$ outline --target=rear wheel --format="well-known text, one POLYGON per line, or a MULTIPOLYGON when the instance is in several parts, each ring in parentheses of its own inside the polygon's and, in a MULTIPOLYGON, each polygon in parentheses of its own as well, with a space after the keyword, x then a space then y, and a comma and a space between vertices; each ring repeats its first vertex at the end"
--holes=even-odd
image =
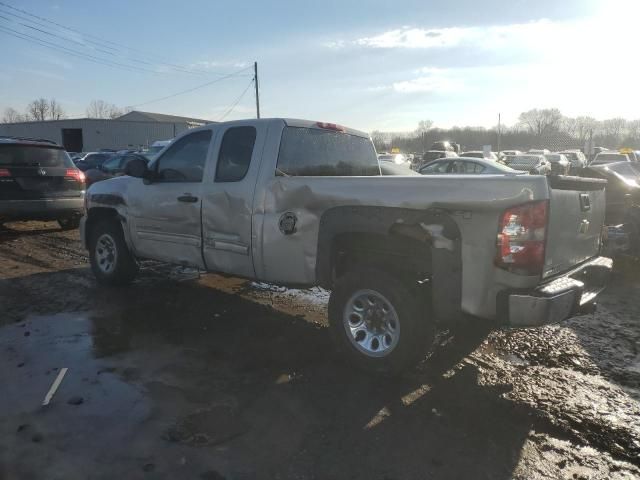
POLYGON ((77 229, 80 224, 80 216, 76 215, 77 216, 72 216, 60 218, 57 221, 62 230, 70 230, 77 229))
POLYGON ((126 285, 134 279, 138 271, 138 266, 127 246, 120 224, 113 220, 102 220, 91 229, 89 251, 91 267, 96 278, 100 283, 108 285, 126 285))
POLYGON ((425 302, 420 298, 416 289, 381 269, 358 269, 347 273, 336 281, 329 303, 329 319, 331 332, 338 349, 345 353, 349 359, 367 370, 379 373, 398 373, 413 367, 424 357, 433 340, 433 327, 426 313, 425 302))

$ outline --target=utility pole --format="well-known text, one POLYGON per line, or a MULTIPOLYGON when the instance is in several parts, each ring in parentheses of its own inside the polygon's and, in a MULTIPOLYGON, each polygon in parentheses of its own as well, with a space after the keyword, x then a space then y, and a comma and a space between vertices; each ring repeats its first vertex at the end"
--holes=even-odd
POLYGON ((498 123, 497 142, 497 149, 499 155, 501 151, 501 115, 499 112, 498 117, 498 123))
POLYGON ((257 61, 254 61, 254 84, 255 88, 256 106, 256 114, 258 119, 260 119, 260 114, 259 93, 258 72, 257 61))

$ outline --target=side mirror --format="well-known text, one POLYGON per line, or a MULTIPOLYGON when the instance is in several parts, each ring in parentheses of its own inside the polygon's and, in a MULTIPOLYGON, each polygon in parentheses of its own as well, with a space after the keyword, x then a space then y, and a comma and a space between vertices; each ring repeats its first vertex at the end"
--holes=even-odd
POLYGON ((147 179, 151 176, 147 166, 147 162, 140 158, 134 158, 127 163, 124 170, 124 174, 134 177, 147 179))

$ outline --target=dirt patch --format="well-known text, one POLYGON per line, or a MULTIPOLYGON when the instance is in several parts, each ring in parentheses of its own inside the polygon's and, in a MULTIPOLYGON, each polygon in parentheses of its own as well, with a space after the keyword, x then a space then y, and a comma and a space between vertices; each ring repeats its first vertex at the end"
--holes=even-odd
POLYGON ((326 326, 326 292, 289 290, 145 261, 140 278, 128 289, 106 289, 95 285, 76 232, 61 232, 54 224, 24 223, 0 232, 0 368, 5 386, 0 417, 0 478, 50 478, 53 471, 61 478, 403 478, 621 478, 640 478, 639 324, 636 320, 639 284, 637 270, 619 269, 598 313, 541 329, 489 332, 480 324, 440 334, 435 351, 416 369, 399 378, 374 378, 352 368, 333 352, 326 326), (61 367, 70 368, 48 410, 39 405, 61 367), (67 404, 70 398, 83 398, 81 403, 67 404))

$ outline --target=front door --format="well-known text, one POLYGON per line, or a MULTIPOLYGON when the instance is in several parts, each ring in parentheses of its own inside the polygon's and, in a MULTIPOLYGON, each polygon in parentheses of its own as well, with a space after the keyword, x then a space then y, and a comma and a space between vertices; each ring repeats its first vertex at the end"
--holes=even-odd
POLYGON ((226 127, 217 134, 214 149, 214 155, 217 159, 212 178, 207 180, 204 186, 203 202, 202 209, 204 246, 203 250, 206 265, 208 270, 235 274, 252 278, 255 274, 252 257, 252 225, 254 193, 260 164, 260 157, 266 137, 267 126, 265 123, 244 125, 240 122, 234 122, 233 126, 226 127))
POLYGON ((212 137, 212 131, 208 129, 187 134, 174 142, 149 168, 154 172, 152 182, 132 178, 128 196, 131 223, 130 230, 135 237, 134 242, 136 254, 141 257, 204 268, 202 256, 202 242, 201 215, 203 174, 212 137))

